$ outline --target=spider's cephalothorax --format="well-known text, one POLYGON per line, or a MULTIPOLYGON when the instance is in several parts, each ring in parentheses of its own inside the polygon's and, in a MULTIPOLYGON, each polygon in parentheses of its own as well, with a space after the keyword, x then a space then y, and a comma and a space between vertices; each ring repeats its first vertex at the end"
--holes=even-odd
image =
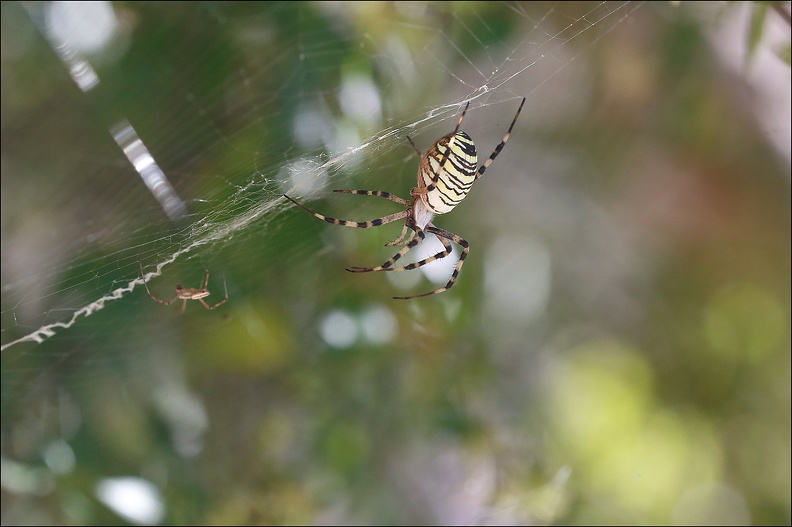
POLYGON ((460 245, 463 249, 448 282, 445 286, 423 294, 403 297, 393 297, 397 299, 411 299, 441 293, 453 286, 469 251, 469 243, 458 235, 439 228, 432 224, 433 215, 448 213, 464 199, 475 180, 482 175, 502 150, 508 140, 525 102, 524 97, 506 134, 486 161, 476 170, 477 158, 475 144, 468 134, 459 129, 469 106, 468 102, 459 118, 454 131, 438 140, 423 155, 409 137, 406 137, 421 158, 418 174, 418 186, 412 189, 410 201, 384 191, 354 190, 333 190, 335 192, 382 197, 404 206, 406 210, 365 222, 357 222, 327 217, 308 208, 286 195, 285 197, 317 218, 332 224, 357 228, 375 227, 404 219, 405 223, 400 237, 385 245, 390 246, 403 244, 402 249, 382 265, 375 267, 351 267, 346 269, 351 272, 392 271, 413 270, 452 253, 451 241, 460 245), (443 245, 444 249, 432 256, 404 266, 392 266, 404 255, 423 240, 427 231, 434 234, 443 245))

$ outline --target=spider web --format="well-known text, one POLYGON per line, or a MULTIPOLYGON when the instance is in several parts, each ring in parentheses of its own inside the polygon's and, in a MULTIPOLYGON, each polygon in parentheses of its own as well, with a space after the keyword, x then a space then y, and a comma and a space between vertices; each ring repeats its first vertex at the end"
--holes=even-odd
MULTIPOLYGON (((188 15, 216 30, 215 42, 208 38, 197 51, 206 62, 189 62, 182 68, 135 54, 133 37, 135 13, 51 6, 29 7, 27 14, 62 60, 47 62, 45 85, 64 80, 59 67, 71 72, 74 85, 58 85, 62 105, 75 104, 71 115, 59 107, 53 113, 63 115, 64 127, 83 126, 92 130, 57 131, 79 144, 67 146, 73 165, 67 170, 47 167, 47 196, 36 195, 36 209, 66 230, 40 226, 59 235, 39 239, 26 227, 9 229, 5 253, 2 320, 3 351, 29 343, 41 344, 136 291, 142 286, 138 264, 145 264, 150 281, 168 269, 172 284, 183 280, 169 266, 197 258, 200 262, 184 265, 199 282, 201 260, 222 267, 232 261, 244 267, 253 239, 282 229, 292 209, 281 196, 285 192, 310 200, 329 187, 348 186, 351 173, 363 172, 374 187, 386 186, 407 198, 417 164, 404 138, 412 134, 424 148, 450 128, 464 101, 472 101, 469 122, 490 133, 479 145, 481 159, 504 132, 503 125, 523 94, 535 98, 581 52, 631 15, 641 4, 599 2, 579 12, 559 6, 534 11, 522 5, 500 5, 494 20, 513 17, 519 26, 507 44, 497 41, 503 28, 493 28, 483 14, 416 5, 393 7, 394 26, 419 42, 411 48, 393 38, 380 41, 370 34, 336 36, 328 26, 314 30, 312 24, 350 24, 360 13, 352 6, 277 7, 251 12, 244 8, 203 7, 188 15), (93 22, 112 26, 100 42, 81 42, 75 35, 93 22), (121 69, 128 66, 149 79, 142 92, 128 93, 121 69), (156 78, 169 74, 184 77, 180 93, 156 94, 156 78), (349 47, 359 47, 371 63, 360 66, 347 56, 349 47), (225 68, 217 84, 203 87, 216 68, 225 68), (222 55, 222 46, 236 45, 246 54, 222 55), (28 247, 16 241, 15 232, 27 232, 28 247), (500 129, 482 110, 493 106, 500 129), (328 86, 311 77, 338 75, 328 86), (255 52, 258 47, 279 49, 275 56, 255 52), (429 17, 446 26, 439 31, 424 21, 429 17), (93 151, 87 160, 74 153, 88 147, 93 151), (377 67, 379 87, 366 76, 377 67), (426 106, 429 93, 442 104, 426 106), (410 87, 428 74, 427 84, 410 87), (580 50, 568 48, 569 43, 580 41, 580 50), (109 59, 96 50, 109 47, 109 59), (286 28, 278 28, 273 20, 286 21, 286 28), (386 160, 372 167, 371 157, 386 160), (108 131, 116 145, 101 137, 108 131), (162 116, 162 106, 176 105, 162 116)), ((300 257, 279 247, 272 265, 290 265, 300 257)), ((28 204, 15 209, 16 198, 4 205, 6 218, 23 217, 28 204)), ((556 117, 530 107, 529 126, 556 117)), ((242 294, 260 289, 253 281, 235 285, 242 294)), ((363 205, 347 199, 342 205, 354 215, 363 205)), ((169 12, 163 10, 161 24, 156 30, 167 31, 169 12)), ((174 42, 175 54, 196 41, 174 42)), ((3 195, 18 195, 12 182, 3 195)), ((25 38, 37 38, 29 26, 25 38)))
MULTIPOLYGON (((537 418, 527 402, 556 364, 551 350, 592 332, 637 334, 653 308, 646 301, 661 275, 673 236, 657 232, 656 222, 694 231, 718 214, 663 191, 661 181, 699 196, 666 155, 694 143, 717 159, 714 171, 733 162, 699 135, 674 138, 675 122, 691 107, 708 107, 699 100, 660 110, 646 92, 684 92, 685 84, 665 84, 645 71, 676 62, 689 48, 653 52, 668 19, 717 19, 715 8, 644 2, 532 3, 243 3, 159 4, 4 3, 3 12, 2 304, 0 314, 3 419, 4 459, 40 456, 52 474, 67 473, 65 447, 89 419, 113 421, 115 437, 122 437, 141 422, 116 424, 112 409, 97 410, 103 397, 122 409, 130 401, 151 401, 171 434, 170 443, 181 459, 207 450, 209 431, 225 427, 206 415, 229 415, 228 440, 244 451, 247 422, 267 422, 261 443, 280 437, 281 423, 297 415, 303 424, 275 450, 312 484, 325 490, 333 484, 312 479, 302 435, 321 435, 309 426, 327 398, 356 403, 368 397, 387 410, 386 391, 420 359, 431 365, 419 380, 442 391, 440 407, 454 407, 491 370, 507 376, 469 411, 503 423, 537 418), (471 102, 462 127, 476 142, 480 164, 500 142, 523 96, 526 104, 506 147, 461 205, 433 223, 470 241, 471 251, 454 289, 435 297, 399 303, 390 297, 418 294, 446 284, 460 251, 412 272, 353 274, 343 268, 381 264, 399 248, 382 246, 399 235, 401 223, 370 229, 346 229, 319 222, 284 199, 284 193, 328 216, 361 222, 396 212, 395 204, 379 198, 333 194, 332 189, 384 190, 408 199, 419 164, 407 136, 423 151, 453 128, 463 106, 471 102), (229 302, 211 312, 190 301, 183 315, 148 298, 143 280, 158 299, 172 300, 175 286, 200 287, 206 269, 210 271, 208 305, 217 303, 227 282, 229 302), (659 199, 651 205, 613 211, 600 198, 623 187, 659 199), (327 369, 345 387, 319 390, 315 371, 327 369), (653 114, 654 134, 635 135, 653 114), (363 348, 369 358, 337 366, 363 348), (433 368, 446 349, 459 358, 433 368), (42 445, 20 448, 32 436, 42 445)), ((552 522, 564 517, 569 466, 540 459, 542 499, 495 509, 486 497, 501 473, 454 443, 438 450, 396 430, 404 459, 385 469, 418 512, 389 511, 382 523, 552 522), (425 476, 417 489, 407 487, 417 471, 425 476), (449 472, 462 488, 444 488, 449 472)), ((213 518, 219 523, 321 523, 371 521, 367 506, 344 501, 341 510, 326 505, 316 517, 213 518)), ((788 106, 757 119, 774 156, 789 161, 788 106)), ((151 524, 164 521, 157 504, 128 514, 99 488, 97 498, 131 522, 151 524)), ((504 424, 508 455, 527 460, 539 446, 519 443, 520 431, 504 424)), ((47 495, 48 485, 10 476, 4 488, 26 495, 47 495)), ((328 427, 328 460, 339 436, 356 445, 358 428, 328 427)), ((429 235, 405 260, 418 261, 443 247, 429 235)), ((669 519, 643 503, 629 512, 659 523, 669 519)), ((443 426, 473 437, 476 433, 454 413, 443 426)), ((243 455, 222 465, 225 471, 246 473, 243 455)), ((599 517, 587 510, 579 517, 621 522, 625 516, 599 517)), ((756 172, 775 175, 779 168, 769 160, 756 172)), ((142 478, 166 487, 165 481, 141 468, 142 478)), ((734 122, 754 122, 738 108, 734 122)), ((756 305, 776 306, 757 292, 756 305)), ((730 511, 741 519, 740 499, 730 511)))

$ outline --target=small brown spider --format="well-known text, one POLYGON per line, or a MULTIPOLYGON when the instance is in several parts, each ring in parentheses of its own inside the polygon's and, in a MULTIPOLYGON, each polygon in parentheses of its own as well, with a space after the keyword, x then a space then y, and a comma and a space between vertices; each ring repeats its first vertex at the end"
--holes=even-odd
POLYGON ((209 277, 209 270, 204 267, 206 273, 202 288, 192 288, 184 287, 180 284, 175 285, 176 295, 171 301, 164 301, 152 295, 147 285, 144 272, 140 263, 141 273, 144 285, 150 298, 166 306, 171 304, 179 300, 183 300, 183 303, 177 312, 184 313, 186 306, 188 300, 197 300, 208 310, 213 310, 228 301, 228 297, 227 286, 225 276, 224 278, 225 298, 213 306, 209 306, 203 299, 211 294, 207 288, 209 277))

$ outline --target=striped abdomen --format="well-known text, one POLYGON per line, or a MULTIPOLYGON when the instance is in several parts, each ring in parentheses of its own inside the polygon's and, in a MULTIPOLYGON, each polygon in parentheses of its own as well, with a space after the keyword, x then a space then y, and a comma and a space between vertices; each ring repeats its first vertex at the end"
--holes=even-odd
MULTIPOLYGON (((436 182, 436 188, 421 196, 423 200, 431 211, 438 214, 448 213, 464 199, 476 178, 477 164, 477 158, 475 144, 468 134, 463 131, 458 131, 452 144, 450 153, 436 182)), ((448 144, 453 134, 448 134, 439 140, 427 151, 422 160, 419 169, 419 187, 427 187, 432 183, 433 177, 438 171, 441 163, 448 150, 448 144)))

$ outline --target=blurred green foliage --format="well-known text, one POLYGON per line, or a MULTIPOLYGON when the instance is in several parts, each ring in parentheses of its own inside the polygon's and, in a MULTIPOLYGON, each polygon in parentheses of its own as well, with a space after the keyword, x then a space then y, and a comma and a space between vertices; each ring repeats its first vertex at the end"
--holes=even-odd
MULTIPOLYGON (((679 523, 790 524, 790 162, 769 142, 749 81, 722 66, 710 37, 714 16, 702 5, 586 3, 113 3, 120 27, 112 48, 91 58, 103 80, 96 92, 80 93, 34 23, 29 5, 3 2, 3 344, 10 342, 127 283, 200 236, 263 211, 254 221, 179 259, 148 284, 156 296, 169 299, 175 284, 199 285, 204 264, 212 270, 210 301, 221 296, 221 275, 228 279, 230 302, 211 313, 192 301, 183 316, 150 300, 141 288, 39 344, 22 344, 2 351, 2 515, 4 523, 134 524, 100 499, 96 486, 110 478, 133 476, 154 484, 164 524, 441 523, 679 523), (427 279, 392 273, 353 275, 342 269, 386 260, 398 226, 356 231, 323 224, 279 199, 298 160, 321 166, 332 188, 380 188, 407 197, 418 161, 402 135, 409 133, 423 149, 453 126, 454 117, 404 130, 432 110, 459 102, 489 80, 506 80, 473 106, 465 122, 484 158, 503 136, 519 96, 528 96, 525 111, 503 153, 459 209, 436 222, 470 240, 472 249, 457 285, 448 293, 412 302, 394 302, 391 295, 429 290, 427 279), (130 120, 193 213, 185 224, 168 223, 106 132, 120 116, 130 120), (351 78, 375 85, 382 118, 350 114, 341 97, 351 78), (321 114, 311 136, 300 136, 294 124, 304 114, 321 114), (345 149, 371 140, 355 157, 345 149)), ((391 202, 317 193, 312 208, 355 220, 394 212, 391 202)), ((756 2, 745 30, 748 59, 762 50, 770 6, 756 2)))

